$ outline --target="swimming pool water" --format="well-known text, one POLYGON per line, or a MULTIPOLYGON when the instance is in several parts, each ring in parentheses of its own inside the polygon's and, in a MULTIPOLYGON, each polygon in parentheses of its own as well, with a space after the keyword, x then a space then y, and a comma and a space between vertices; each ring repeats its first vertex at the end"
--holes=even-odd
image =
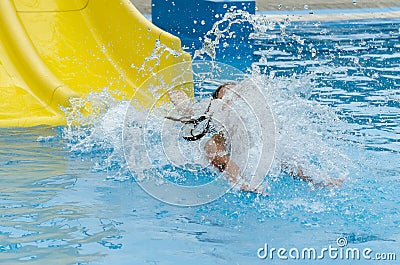
MULTIPOLYGON (((270 178, 270 197, 258 197, 252 194, 232 192, 213 202, 199 207, 174 207, 158 201, 143 191, 137 184, 126 169, 122 157, 115 156, 119 141, 114 139, 119 133, 106 134, 80 144, 79 140, 91 135, 90 128, 83 128, 71 138, 65 128, 0 129, 0 262, 6 264, 217 264, 291 264, 303 261, 272 259, 261 260, 257 256, 257 250, 266 244, 276 248, 322 248, 330 245, 337 246, 337 237, 346 238, 349 247, 370 248, 376 253, 396 253, 400 260, 399 234, 400 222, 400 179, 400 20, 372 20, 333 22, 301 22, 278 26, 266 33, 259 33, 255 38, 257 50, 255 64, 283 94, 292 90, 295 95, 307 101, 315 102, 328 108, 346 122, 346 145, 340 147, 349 158, 338 159, 336 154, 326 154, 339 168, 351 166, 342 188, 336 189, 312 188, 283 174, 270 178)), ((307 261, 305 263, 330 264, 341 262, 327 257, 323 260, 307 261)), ((366 260, 352 261, 345 264, 364 264, 366 260)), ((396 264, 396 261, 374 261, 383 264, 396 264)), ((290 110, 290 100, 285 107, 290 110)), ((307 148, 307 140, 301 143, 307 148)))

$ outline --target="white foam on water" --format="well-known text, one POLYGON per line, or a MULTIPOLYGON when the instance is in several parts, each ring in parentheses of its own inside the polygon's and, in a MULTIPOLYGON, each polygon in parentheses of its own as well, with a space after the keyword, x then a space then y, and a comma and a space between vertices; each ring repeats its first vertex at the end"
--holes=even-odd
MULTIPOLYGON (((142 173, 152 165, 156 164, 160 167, 167 165, 190 168, 190 164, 198 164, 202 167, 209 165, 202 154, 202 144, 186 142, 179 138, 182 128, 179 124, 166 122, 161 111, 148 113, 130 108, 131 119, 140 132, 136 137, 134 131, 129 139, 122 139, 127 110, 130 103, 126 101, 118 102, 105 91, 101 93, 92 93, 86 98, 73 101, 71 107, 65 110, 69 125, 63 131, 63 135, 72 152, 89 155, 100 154, 105 158, 94 166, 95 170, 110 171, 110 179, 123 180, 130 178, 124 156, 124 145, 131 145, 135 150, 135 164, 140 170, 136 172, 143 177, 142 173), (95 111, 85 116, 81 111, 88 104, 95 111), (145 135, 140 135, 145 127, 145 135)), ((282 171, 289 170, 296 172, 300 166, 304 173, 318 182, 325 182, 332 178, 347 178, 350 169, 354 164, 347 154, 348 142, 348 127, 332 109, 309 98, 315 86, 312 82, 313 74, 288 77, 276 77, 272 74, 268 76, 259 72, 256 63, 246 78, 263 93, 275 119, 275 156, 268 176, 282 176, 282 171)), ((276 26, 280 28, 281 36, 297 42, 302 46, 303 40, 296 35, 287 36, 285 29, 290 23, 286 21, 273 23, 264 16, 253 15, 240 11, 227 13, 206 35, 203 48, 196 52, 194 57, 214 60, 217 56, 215 47, 222 44, 224 40, 233 36, 229 30, 232 25, 246 22, 251 24, 258 35, 266 34, 276 26)), ((257 163, 255 157, 259 153, 257 141, 261 141, 256 132, 251 119, 244 119, 245 127, 251 137, 250 167, 257 163)), ((159 53, 170 52, 173 57, 173 52, 164 49, 158 43, 148 61, 155 61, 159 53)), ((248 109, 236 104, 236 111, 248 112, 248 109)), ((144 65, 134 66, 144 70, 144 65)), ((218 72, 215 76, 221 76, 218 72)))
MULTIPOLYGON (((347 124, 339 119, 332 109, 304 96, 314 89, 309 77, 278 78, 255 74, 249 77, 252 81, 247 84, 256 84, 262 90, 274 116, 276 129, 275 140, 276 147, 274 160, 269 175, 274 176, 280 176, 283 168, 296 168, 300 165, 305 174, 312 177, 318 181, 325 181, 331 178, 344 178, 348 176, 349 168, 353 166, 352 160, 348 156, 346 150, 349 143, 346 139, 348 131, 347 124)), ((107 170, 112 174, 111 178, 126 180, 126 163, 124 159, 122 136, 126 111, 130 103, 126 101, 119 102, 114 99, 105 91, 91 94, 85 99, 73 103, 72 107, 66 110, 69 125, 63 129, 63 136, 72 152, 87 155, 100 154, 104 155, 104 160, 95 166, 95 170, 107 170), (89 102, 93 106, 103 109, 94 115, 85 116, 77 110, 89 102), (84 124, 83 128, 74 124, 84 124)), ((146 127, 146 144, 136 142, 144 139, 137 139, 133 134, 130 138, 131 144, 143 150, 137 150, 144 157, 137 157, 137 165, 149 163, 148 166, 157 160, 158 166, 167 165, 173 161, 175 166, 181 166, 192 163, 208 165, 201 153, 201 144, 194 142, 187 142, 179 138, 181 127, 180 123, 170 123, 168 129, 160 131, 166 120, 161 116, 157 116, 157 112, 148 115, 138 110, 133 110, 137 128, 146 127), (175 150, 175 158, 165 154, 174 154, 175 150)), ((257 155, 257 133, 251 124, 246 124, 245 128, 253 138, 251 147, 257 155)), ((236 104, 235 111, 251 111, 236 104)), ((254 158, 251 163, 256 163, 254 158)), ((251 119, 246 122, 251 123, 251 119)))

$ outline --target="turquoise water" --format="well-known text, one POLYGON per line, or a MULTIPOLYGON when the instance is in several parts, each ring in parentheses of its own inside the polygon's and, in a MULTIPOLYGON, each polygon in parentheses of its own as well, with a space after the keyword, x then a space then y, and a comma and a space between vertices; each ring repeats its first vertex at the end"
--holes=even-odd
MULTIPOLYGON (((257 257, 257 250, 267 244, 271 248, 314 248, 319 250, 330 245, 338 247, 336 240, 340 237, 348 242, 347 247, 363 249, 370 248, 374 253, 396 253, 399 260, 400 195, 398 191, 400 187, 400 20, 364 20, 353 22, 319 22, 279 24, 255 36, 257 50, 253 68, 253 78, 262 77, 262 83, 275 116, 275 122, 281 126, 281 137, 277 139, 278 155, 282 157, 293 154, 310 166, 310 173, 322 173, 345 178, 343 186, 337 189, 315 188, 295 180, 273 168, 268 179, 270 197, 262 197, 248 193, 232 191, 212 203, 196 207, 176 207, 158 201, 141 189, 126 167, 121 145, 121 122, 125 113, 126 103, 115 102, 105 94, 96 95, 111 107, 93 127, 77 128, 0 129, 0 262, 6 264, 264 264, 288 264, 299 263, 332 264, 340 262, 326 255, 324 259, 309 261, 281 260, 276 256, 264 260, 257 257)), ((369 261, 374 264, 396 264, 396 261, 369 261)), ((365 264, 365 260, 341 261, 350 264, 365 264)))

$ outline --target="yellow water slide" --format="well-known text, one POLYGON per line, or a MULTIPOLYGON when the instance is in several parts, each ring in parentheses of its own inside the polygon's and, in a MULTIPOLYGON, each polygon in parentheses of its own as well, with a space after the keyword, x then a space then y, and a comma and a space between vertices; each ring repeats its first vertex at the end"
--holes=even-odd
POLYGON ((175 82, 189 93, 192 91, 191 74, 181 75, 182 68, 190 68, 190 55, 182 51, 179 39, 153 25, 127 0, 0 0, 0 127, 21 127, 41 125, 63 125, 66 121, 60 107, 67 107, 72 97, 83 97, 91 92, 97 92, 106 89, 119 99, 129 99, 133 96, 143 105, 149 104, 154 95, 147 91, 148 86, 142 84, 158 82, 165 87, 175 82), (156 51, 156 56, 150 57, 156 51), (171 53, 165 50, 176 51, 171 53))

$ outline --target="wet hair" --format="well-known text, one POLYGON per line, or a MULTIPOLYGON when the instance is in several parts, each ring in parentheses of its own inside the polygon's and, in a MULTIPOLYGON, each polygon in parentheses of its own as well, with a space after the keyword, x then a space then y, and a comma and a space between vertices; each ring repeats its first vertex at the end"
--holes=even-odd
MULTIPOLYGON (((175 121, 179 121, 185 124, 189 124, 193 125, 193 128, 190 133, 192 135, 188 136, 183 136, 184 139, 188 141, 196 141, 204 137, 207 133, 211 132, 212 125, 211 124, 212 117, 207 115, 210 110, 211 105, 211 101, 207 108, 203 115, 202 115, 196 119, 175 119, 171 117, 165 117, 167 118, 175 121), (201 133, 197 134, 193 134, 194 130, 205 120, 205 124, 204 128, 201 133)), ((228 82, 221 85, 213 92, 212 96, 212 100, 214 99, 218 99, 221 89, 229 85, 236 85, 236 83, 232 82, 228 82)))
MULTIPOLYGON (((184 139, 188 141, 196 141, 204 137, 207 133, 211 132, 211 127, 212 116, 207 116, 208 112, 210 111, 211 103, 211 101, 203 115, 196 119, 194 119, 189 122, 193 124, 193 128, 191 131, 191 136, 183 136, 184 139), (202 132, 198 134, 194 135, 193 132, 199 124, 205 120, 207 119, 205 126, 202 132)), ((228 82, 221 85, 213 92, 212 96, 212 100, 217 98, 218 100, 221 89, 227 86, 232 85, 236 85, 236 83, 232 82, 228 82)))
POLYGON ((227 86, 232 85, 236 85, 236 83, 232 82, 228 82, 226 83, 225 83, 221 85, 214 91, 212 95, 212 99, 218 99, 219 97, 219 96, 221 89, 227 86))

